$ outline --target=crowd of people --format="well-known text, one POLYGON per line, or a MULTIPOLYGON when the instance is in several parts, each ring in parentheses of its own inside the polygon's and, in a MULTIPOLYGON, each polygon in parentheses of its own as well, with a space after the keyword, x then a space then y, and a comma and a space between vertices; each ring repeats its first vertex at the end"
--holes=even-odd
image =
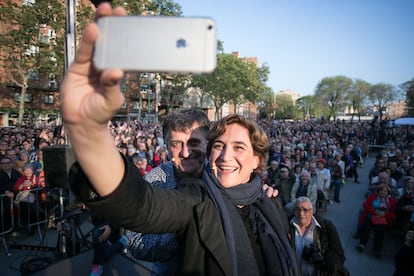
MULTIPOLYGON (((402 229, 405 239, 396 255, 396 275, 408 275, 404 260, 412 256, 414 212, 414 135, 409 129, 395 128, 389 131, 367 180, 361 179, 359 171, 369 151, 369 136, 372 131, 371 122, 319 121, 277 121, 261 120, 254 122, 233 113, 212 123, 201 110, 193 109, 178 109, 168 115, 162 123, 144 123, 136 120, 124 121, 110 120, 124 100, 118 84, 123 72, 115 69, 97 73, 92 66, 92 48, 97 35, 96 25, 91 24, 86 29, 75 61, 69 69, 62 87, 62 111, 65 127, 0 128, 0 151, 1 157, 0 192, 11 201, 37 187, 45 187, 42 148, 49 145, 64 144, 67 135, 74 150, 82 176, 81 190, 73 191, 86 207, 99 216, 94 237, 95 255, 91 275, 101 275, 107 258, 97 256, 107 245, 116 244, 116 252, 127 246, 130 258, 154 262, 154 274, 242 275, 247 271, 253 275, 349 275, 344 264, 346 258, 335 224, 319 215, 333 204, 341 204, 340 191, 347 179, 358 185, 367 184, 366 199, 362 205, 355 236, 359 241, 355 249, 363 253, 368 242, 371 230, 374 234, 374 249, 376 256, 380 257, 386 230, 392 227, 402 229), (126 230, 123 234, 118 232, 121 226, 126 230), (110 163, 111 170, 103 170, 110 163)), ((112 9, 107 3, 97 9, 98 16, 125 15, 124 9, 112 9)))
MULTIPOLYGON (((334 189, 334 201, 339 204, 339 191, 346 179, 359 184, 355 175, 368 152, 366 141, 366 134, 369 130, 369 124, 344 122, 286 122, 261 120, 258 124, 268 139, 269 149, 264 156, 262 169, 257 173, 262 183, 269 185, 278 191, 279 206, 289 220, 284 222, 288 231, 301 233, 298 223, 311 214, 312 220, 321 226, 323 218, 317 216, 318 211, 324 211, 317 203, 332 204, 330 191, 334 189), (353 149, 357 153, 357 162, 349 161, 353 149), (349 174, 350 166, 354 167, 349 174)), ((204 165, 208 158, 207 153, 217 147, 222 148, 227 144, 212 145, 208 146, 211 123, 202 111, 195 109, 179 109, 168 115, 163 123, 145 123, 132 120, 127 122, 111 121, 107 126, 113 140, 113 145, 129 162, 137 167, 140 175, 155 187, 170 190, 188 188, 195 183, 202 185, 206 180, 203 176, 204 165)), ((363 253, 369 239, 370 231, 374 233, 373 250, 379 257, 386 231, 390 226, 397 226, 404 233, 411 233, 414 229, 413 224, 414 202, 413 198, 414 180, 414 160, 410 137, 405 129, 401 129, 401 136, 378 152, 374 167, 369 168, 369 179, 360 180, 363 184, 367 183, 366 200, 361 211, 355 236, 360 241, 356 248, 363 253), (374 224, 372 217, 383 216, 387 219, 385 224, 374 224)), ((33 203, 24 192, 34 188, 45 187, 42 152, 43 147, 64 142, 61 127, 31 128, 0 128, 1 167, 0 178, 1 192, 5 197, 33 203)), ((129 255, 136 260, 145 260, 154 262, 154 273, 168 275, 177 269, 179 262, 179 241, 177 233, 157 234, 147 231, 146 233, 127 230, 122 237, 118 232, 116 236, 118 246, 116 252, 125 247, 129 247, 129 255), (119 244, 118 239, 124 242, 119 244)), ((303 249, 307 252, 312 245, 302 232, 302 240, 291 241, 296 251, 296 260, 301 271, 308 270, 307 262, 302 262, 303 249)), ((330 230, 334 235, 335 252, 339 252, 335 258, 339 264, 343 264, 345 257, 336 230, 330 230)), ((397 259, 403 258, 411 248, 411 241, 403 243, 397 259)), ((109 223, 97 223, 96 232, 102 234, 109 223)), ((20 224, 16 231, 22 230, 29 218, 18 218, 20 224)), ((105 262, 98 261, 94 266, 95 271, 101 272, 105 262)), ((100 249, 99 234, 94 242, 100 249)), ((324 225, 335 228, 323 220, 324 225)), ((3 222, 3 229, 7 228, 7 222, 3 222)), ((315 252, 326 252, 330 249, 319 250, 315 252)))

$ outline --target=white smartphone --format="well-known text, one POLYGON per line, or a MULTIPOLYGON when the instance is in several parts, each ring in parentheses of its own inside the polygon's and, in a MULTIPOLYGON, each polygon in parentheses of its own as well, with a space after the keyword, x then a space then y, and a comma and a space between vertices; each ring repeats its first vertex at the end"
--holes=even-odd
POLYGON ((180 17, 158 16, 130 16, 114 17, 102 17, 98 21, 99 35, 95 45, 94 56, 94 66, 100 70, 111 68, 118 68, 126 71, 151 72, 206 73, 212 72, 216 68, 217 58, 216 26, 214 19, 203 17, 180 17))

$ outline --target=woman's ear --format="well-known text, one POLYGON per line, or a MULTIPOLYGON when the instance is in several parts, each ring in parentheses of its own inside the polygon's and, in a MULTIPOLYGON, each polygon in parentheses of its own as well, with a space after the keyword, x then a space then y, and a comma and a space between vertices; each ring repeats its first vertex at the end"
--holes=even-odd
POLYGON ((260 160, 259 156, 255 155, 253 159, 253 169, 257 169, 259 165, 260 161, 260 160))

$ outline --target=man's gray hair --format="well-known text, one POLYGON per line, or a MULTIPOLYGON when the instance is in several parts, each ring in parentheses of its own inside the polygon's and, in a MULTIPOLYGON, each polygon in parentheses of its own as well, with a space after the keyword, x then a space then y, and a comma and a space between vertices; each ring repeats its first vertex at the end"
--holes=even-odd
POLYGON ((301 196, 295 199, 295 206, 300 203, 307 202, 311 205, 312 208, 312 203, 310 199, 308 197, 304 196, 301 196))

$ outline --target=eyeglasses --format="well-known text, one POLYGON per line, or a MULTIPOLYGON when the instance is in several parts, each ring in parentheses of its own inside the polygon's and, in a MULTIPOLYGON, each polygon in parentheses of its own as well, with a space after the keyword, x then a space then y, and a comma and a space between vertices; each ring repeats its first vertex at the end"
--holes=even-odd
POLYGON ((311 208, 306 209, 308 208, 302 208, 296 207, 295 206, 294 211, 298 213, 302 212, 307 213, 311 211, 313 209, 311 208))

